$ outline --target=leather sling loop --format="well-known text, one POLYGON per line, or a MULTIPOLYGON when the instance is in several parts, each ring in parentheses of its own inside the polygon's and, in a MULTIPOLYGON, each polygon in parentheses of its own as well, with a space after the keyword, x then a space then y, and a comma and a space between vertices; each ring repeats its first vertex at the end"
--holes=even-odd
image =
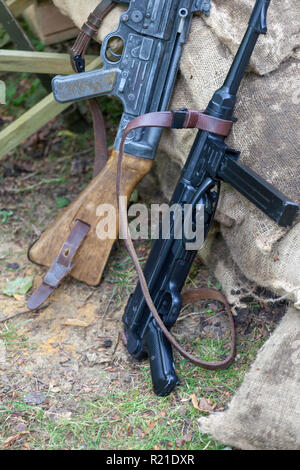
POLYGON ((94 145, 95 153, 94 160, 93 179, 97 176, 105 166, 107 162, 108 158, 107 136, 106 135, 105 123, 103 115, 96 99, 91 99, 87 101, 92 115, 94 134, 94 145))
POLYGON ((76 40, 72 48, 70 53, 71 57, 71 63, 74 70, 79 73, 84 72, 85 68, 84 57, 90 42, 92 38, 98 31, 105 16, 113 9, 116 4, 113 0, 102 0, 95 9, 89 16, 87 20, 82 27, 81 31, 76 40))
POLYGON ((37 309, 54 291, 73 268, 74 266, 73 259, 79 248, 90 230, 90 226, 79 220, 77 220, 68 238, 61 249, 58 255, 55 259, 51 267, 46 274, 40 286, 30 297, 27 306, 31 310, 37 309))
MULTIPOLYGON (((85 62, 84 57, 92 37, 97 33, 105 16, 113 9, 116 4, 113 0, 102 0, 101 2, 89 16, 87 20, 82 27, 80 32, 70 52, 72 66, 75 72, 80 73, 85 72, 85 62)), ((96 99, 90 99, 88 101, 93 121, 95 156, 93 177, 97 176, 107 163, 108 157, 108 153, 106 135, 105 124, 103 116, 96 99)))
POLYGON ((164 324, 152 300, 143 271, 141 267, 130 235, 127 214, 127 207, 120 203, 121 199, 122 191, 121 183, 122 179, 122 164, 124 153, 125 140, 132 130, 148 127, 181 128, 196 128, 207 131, 226 136, 230 133, 233 122, 221 120, 204 114, 204 112, 191 110, 191 111, 183 109, 178 111, 151 113, 139 117, 134 119, 130 122, 125 130, 122 140, 119 153, 117 180, 117 193, 120 216, 120 229, 128 251, 131 257, 138 275, 140 286, 149 309, 157 323, 169 341, 180 354, 195 365, 209 370, 222 369, 228 368, 234 361, 236 348, 234 320, 232 314, 229 304, 225 296, 217 290, 205 288, 201 288, 189 291, 183 294, 182 298, 184 304, 201 300, 205 300, 212 299, 223 303, 230 322, 231 340, 231 346, 229 355, 225 360, 218 362, 209 362, 198 359, 182 348, 164 324))

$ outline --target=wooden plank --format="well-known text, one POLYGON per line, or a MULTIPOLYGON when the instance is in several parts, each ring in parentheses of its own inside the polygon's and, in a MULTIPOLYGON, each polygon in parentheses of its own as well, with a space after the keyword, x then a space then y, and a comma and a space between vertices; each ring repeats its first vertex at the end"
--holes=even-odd
POLYGON ((42 42, 47 46, 64 42, 65 41, 76 38, 78 36, 79 32, 78 28, 73 27, 75 28, 70 28, 65 30, 65 31, 56 32, 52 34, 50 34, 41 38, 42 42))
POLYGON ((76 37, 80 33, 78 29, 70 18, 62 14, 58 8, 53 3, 48 0, 35 0, 34 5, 27 9, 24 14, 26 20, 30 27, 45 45, 62 42, 62 41, 76 37))
POLYGON ((26 8, 32 4, 34 0, 8 0, 6 1, 7 5, 15 17, 19 16, 26 8))
MULTIPOLYGON (((18 49, 28 51, 33 51, 34 47, 30 40, 8 7, 4 0, 0 0, 0 17, 2 25, 18 49)), ((50 77, 43 75, 38 76, 42 84, 47 91, 51 91, 51 81, 50 77)))
MULTIPOLYGON (((60 74, 65 75, 74 73, 70 61, 70 57, 68 54, 45 52, 39 52, 7 50, 0 50, 0 71, 5 72, 23 72, 49 74, 60 74)), ((100 67, 101 63, 100 57, 90 55, 85 57, 87 65, 97 59, 100 67)))
POLYGON ((67 16, 62 14, 58 8, 51 2, 47 0, 39 0, 36 5, 36 13, 38 22, 39 22, 43 37, 47 39, 47 36, 51 35, 65 31, 69 29, 75 30, 75 34, 79 34, 79 31, 72 20, 67 16))
POLYGON ((1 23, 3 27, 9 35, 16 46, 21 50, 35 50, 30 40, 10 10, 7 6, 4 0, 0 0, 0 15, 1 23))
MULTIPOLYGON (((64 110, 68 108, 71 104, 61 104, 56 102, 52 93, 51 93, 36 105, 7 127, 0 132, 0 159, 23 142, 26 139, 36 132, 51 120, 58 115, 64 110)), ((87 68, 87 70, 92 70, 99 67, 100 57, 97 57, 87 68)))
POLYGON ((51 93, 36 105, 7 127, 0 133, 0 159, 5 155, 46 124, 65 109, 68 108, 69 104, 62 105, 57 103, 54 99, 52 93, 51 93))

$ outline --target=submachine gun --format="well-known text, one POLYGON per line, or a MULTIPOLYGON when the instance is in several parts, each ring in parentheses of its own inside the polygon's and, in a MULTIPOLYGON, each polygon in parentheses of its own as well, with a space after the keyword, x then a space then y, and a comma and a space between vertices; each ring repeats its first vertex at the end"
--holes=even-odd
MULTIPOLYGON (((185 247, 188 240, 174 238, 175 227, 173 214, 167 214, 171 220, 171 235, 169 239, 160 238, 155 241, 144 271, 144 279, 147 283, 146 288, 139 274, 140 281, 135 291, 131 296, 123 316, 125 340, 129 353, 135 358, 140 359, 149 356, 153 384, 155 393, 160 396, 168 395, 179 382, 175 370, 171 344, 166 335, 175 323, 182 308, 182 290, 198 250, 189 250, 185 247), (158 323, 159 318, 165 328, 165 334, 158 323), (153 304, 158 314, 157 321, 153 304)), ((179 204, 183 207, 187 204, 191 204, 195 212, 199 204, 204 205, 204 239, 208 235, 216 210, 222 181, 228 183, 277 223, 284 227, 291 225, 296 217, 298 206, 254 172, 237 162, 241 153, 226 146, 224 135, 204 130, 199 130, 169 205, 179 204)), ((235 121, 233 115, 238 91, 259 36, 267 33, 266 18, 270 0, 257 0, 250 19, 248 28, 223 86, 215 92, 203 115, 226 121, 235 121)), ((163 127, 184 128, 187 121, 189 110, 174 111, 170 123, 163 127)), ((152 117, 155 123, 155 114, 165 119, 166 113, 154 113, 152 117)), ((144 116, 145 126, 151 127, 151 120, 144 116)), ((139 127, 143 127, 143 119, 139 118, 139 127)), ((232 361, 226 363, 226 368, 230 365, 232 361)))

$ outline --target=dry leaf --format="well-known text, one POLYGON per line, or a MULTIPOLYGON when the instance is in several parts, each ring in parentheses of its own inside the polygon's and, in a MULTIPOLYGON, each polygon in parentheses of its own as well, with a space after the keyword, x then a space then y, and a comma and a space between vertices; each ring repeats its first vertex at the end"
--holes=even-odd
POLYGON ((20 432, 17 434, 8 438, 2 445, 3 450, 4 449, 7 448, 11 446, 24 435, 28 435, 30 433, 27 431, 22 431, 24 432, 20 432))
POLYGON ((70 411, 64 411, 66 412, 58 413, 58 415, 59 419, 71 420, 72 416, 72 412, 70 411))
POLYGON ((199 406, 199 410, 203 411, 210 412, 214 411, 216 407, 216 404, 213 403, 211 399, 209 399, 201 398, 199 406))
POLYGON ((29 405, 39 405, 43 403, 47 400, 46 396, 42 393, 40 392, 31 392, 27 394, 26 394, 23 399, 24 403, 28 404, 29 405))
POLYGON ((153 422, 150 423, 148 427, 148 431, 146 432, 149 432, 156 426, 157 422, 159 419, 160 418, 156 418, 153 422))
POLYGON ((25 305, 25 301, 26 299, 25 295, 17 294, 13 294, 14 299, 17 301, 19 306, 23 306, 25 305))
POLYGON ((199 403, 197 398, 195 394, 193 394, 191 398, 192 399, 193 407, 198 410, 201 411, 211 412, 215 410, 216 406, 217 405, 213 403, 211 399, 201 398, 199 403))
POLYGON ((199 407, 198 400, 195 394, 192 394, 191 400, 192 398, 193 407, 198 410, 200 409, 199 407))
POLYGON ((90 325, 88 323, 81 320, 75 319, 68 319, 64 321, 63 324, 67 326, 87 327, 90 325))
POLYGON ((176 447, 181 447, 186 443, 191 442, 192 437, 192 433, 189 433, 182 438, 176 439, 175 444, 176 442, 176 447))

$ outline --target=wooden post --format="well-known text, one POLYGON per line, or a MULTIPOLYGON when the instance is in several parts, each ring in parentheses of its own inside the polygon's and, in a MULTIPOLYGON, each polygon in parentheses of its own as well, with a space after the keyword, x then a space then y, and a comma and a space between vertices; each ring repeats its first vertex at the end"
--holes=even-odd
MULTIPOLYGON (((0 132, 0 160, 10 151, 19 145, 30 136, 71 105, 71 103, 63 104, 57 103, 54 98, 52 93, 51 93, 31 109, 24 114, 19 118, 0 132)), ((87 70, 92 70, 99 67, 101 64, 101 60, 99 55, 87 68, 87 70)))
POLYGON ((32 4, 34 0, 7 0, 6 2, 8 7, 14 16, 17 17, 22 14, 25 9, 32 4))
MULTIPOLYGON (((34 47, 26 34, 23 30, 18 22, 8 7, 4 0, 0 0, 0 21, 2 25, 11 38, 14 43, 18 49, 28 51, 34 51, 34 47)), ((42 84, 47 91, 51 90, 51 78, 46 76, 42 75, 39 78, 42 84)))
POLYGON ((57 7, 53 4, 52 0, 34 0, 34 4, 24 11, 24 17, 30 28, 42 42, 44 45, 49 45, 71 39, 77 37, 79 33, 79 31, 72 20, 67 16, 63 15, 57 7))
MULTIPOLYGON (((69 54, 46 52, 17 51, 13 50, 0 49, 0 72, 25 72, 43 74, 58 74, 65 75, 74 73, 70 62, 70 58, 69 54)), ((86 64, 89 65, 98 57, 89 55, 85 56, 86 64)))
POLYGON ((57 103, 54 99, 52 93, 51 93, 36 105, 7 127, 0 133, 0 159, 10 151, 23 142, 27 138, 50 121, 52 119, 65 109, 69 107, 69 104, 62 105, 57 103))

